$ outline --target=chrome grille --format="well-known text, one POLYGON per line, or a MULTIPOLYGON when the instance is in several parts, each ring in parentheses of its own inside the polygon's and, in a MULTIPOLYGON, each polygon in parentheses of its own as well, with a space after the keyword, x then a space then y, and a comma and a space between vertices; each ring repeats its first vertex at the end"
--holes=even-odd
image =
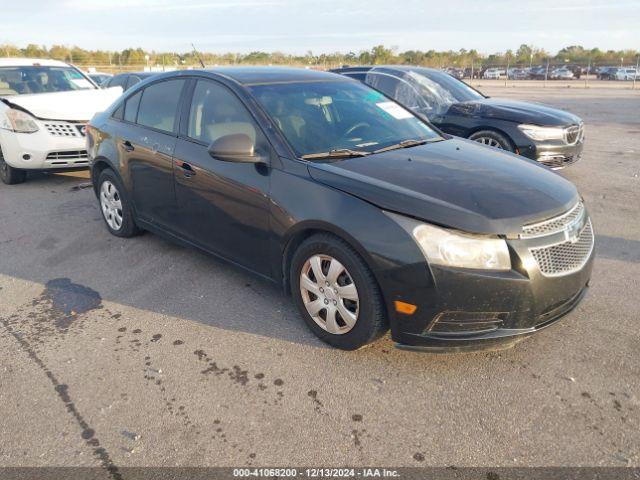
POLYGON ((522 238, 532 238, 544 236, 560 232, 564 230, 566 226, 570 224, 575 220, 585 214, 584 202, 580 201, 566 213, 554 218, 533 224, 527 225, 523 227, 523 233, 519 236, 522 238))
POLYGON ((580 156, 576 156, 572 155, 571 156, 557 155, 543 155, 536 160, 541 163, 553 169, 560 169, 570 165, 574 163, 579 160, 580 156))
POLYGON ((46 162, 53 166, 78 165, 88 165, 88 156, 86 150, 77 150, 73 151, 64 151, 52 152, 47 155, 46 162))
POLYGON ((82 135, 75 124, 64 122, 50 122, 48 123, 44 123, 45 128, 50 134, 54 136, 69 137, 78 137, 82 135))
POLYGON ((590 218, 586 223, 575 242, 568 241, 553 245, 537 248, 529 249, 537 262, 540 270, 544 276, 556 276, 565 275, 580 270, 585 264, 591 255, 594 245, 594 238, 592 226, 590 218))
POLYGON ((565 139, 568 144, 572 145, 576 143, 583 138, 584 130, 584 126, 582 123, 578 125, 572 125, 565 128, 565 139))

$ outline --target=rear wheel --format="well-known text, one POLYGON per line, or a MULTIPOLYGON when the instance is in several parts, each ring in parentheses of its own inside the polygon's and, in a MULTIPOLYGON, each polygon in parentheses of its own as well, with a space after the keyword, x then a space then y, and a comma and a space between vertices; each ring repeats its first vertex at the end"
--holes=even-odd
POLYGON ((310 329, 322 340, 335 347, 346 350, 354 350, 364 346, 382 336, 388 328, 386 314, 381 294, 372 273, 357 252, 345 242, 329 234, 318 234, 305 240, 295 253, 291 263, 290 276, 291 292, 297 307, 310 329))
POLYGON ((98 181, 98 197, 102 214, 108 229, 113 235, 121 237, 131 237, 141 233, 134 220, 131 206, 127 197, 125 189, 117 175, 111 169, 107 169, 100 173, 98 181))
POLYGON ((11 185, 23 183, 26 179, 26 171, 14 168, 9 165, 5 160, 1 148, 0 149, 0 180, 7 185, 11 185))
POLYGON ((484 145, 513 152, 514 149, 510 140, 504 135, 500 133, 493 130, 482 130, 476 132, 469 136, 469 139, 475 141, 484 145))

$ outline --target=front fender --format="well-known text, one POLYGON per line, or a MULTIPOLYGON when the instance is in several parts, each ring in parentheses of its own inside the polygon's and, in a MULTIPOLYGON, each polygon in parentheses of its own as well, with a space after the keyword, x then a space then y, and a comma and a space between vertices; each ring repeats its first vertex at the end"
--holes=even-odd
POLYGON ((421 251, 409 234, 378 207, 349 194, 317 182, 302 171, 294 172, 273 169, 272 174, 271 228, 273 235, 271 257, 278 260, 273 262, 273 278, 284 280, 288 273, 284 271, 282 259, 286 258, 287 248, 293 240, 314 232, 329 232, 341 238, 352 246, 362 257, 371 270, 379 285, 389 314, 392 333, 398 331, 402 322, 411 321, 411 317, 397 315, 392 305, 396 299, 416 304, 425 300, 425 296, 435 295, 435 286, 431 272, 421 251))

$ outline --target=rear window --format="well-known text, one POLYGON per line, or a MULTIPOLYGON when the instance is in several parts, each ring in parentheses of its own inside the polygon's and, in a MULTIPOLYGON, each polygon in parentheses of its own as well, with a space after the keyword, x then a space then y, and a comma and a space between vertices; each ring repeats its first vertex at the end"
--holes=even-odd
POLYGON ((185 83, 185 79, 178 79, 165 81, 151 85, 143 90, 142 97, 140 101, 137 118, 137 123, 143 126, 149 127, 169 133, 173 132, 176 124, 177 110, 180 99, 181 93, 185 83))

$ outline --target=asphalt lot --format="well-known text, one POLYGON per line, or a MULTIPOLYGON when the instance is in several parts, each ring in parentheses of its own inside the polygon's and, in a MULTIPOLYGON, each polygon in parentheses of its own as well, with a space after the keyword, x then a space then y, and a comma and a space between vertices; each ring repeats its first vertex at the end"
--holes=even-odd
POLYGON ((507 351, 456 355, 423 354, 397 350, 388 338, 366 349, 350 353, 334 350, 315 340, 280 289, 223 262, 148 234, 127 241, 107 234, 91 189, 86 188, 87 174, 37 175, 24 185, 0 188, 0 466, 246 466, 367 466, 640 466, 640 105, 640 91, 485 87, 485 94, 543 101, 581 115, 587 124, 587 143, 583 160, 562 174, 579 186, 592 216, 597 236, 597 258, 590 292, 582 304, 561 322, 507 351))

